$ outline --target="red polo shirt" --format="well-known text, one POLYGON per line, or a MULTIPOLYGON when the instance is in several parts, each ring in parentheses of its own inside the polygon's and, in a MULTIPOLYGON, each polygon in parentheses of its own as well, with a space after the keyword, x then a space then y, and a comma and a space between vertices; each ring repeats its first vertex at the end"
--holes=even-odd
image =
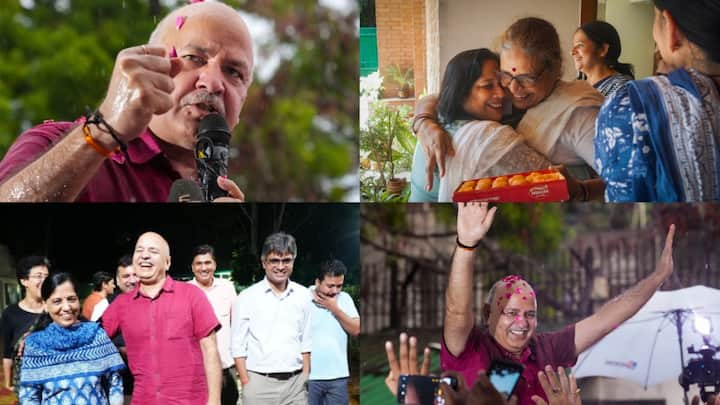
MULTIPOLYGON (((121 153, 115 153, 110 159, 106 159, 76 200, 83 202, 166 202, 172 182, 181 176, 174 170, 158 145, 157 139, 147 128, 140 136, 128 143, 127 157, 121 153)), ((48 121, 26 131, 18 137, 0 164, 0 183, 14 174, 35 160, 78 124, 79 120, 75 122, 58 122, 48 121)))
POLYGON ((125 340, 130 370, 135 379, 132 405, 158 404, 194 405, 206 403, 208 394, 206 377, 199 340, 217 329, 220 325, 206 296, 198 287, 186 283, 176 282, 168 275, 160 292, 153 300, 142 294, 139 287, 128 293, 120 294, 111 304, 101 318, 102 326, 111 338, 121 331, 125 340))
POLYGON ((535 334, 523 352, 520 359, 515 358, 498 344, 492 336, 485 330, 476 326, 472 330, 462 353, 457 357, 452 355, 446 348, 444 338, 441 344, 441 367, 443 371, 449 370, 461 372, 470 388, 475 383, 479 370, 489 368, 492 359, 503 359, 522 364, 525 368, 515 390, 519 405, 535 405, 531 398, 535 394, 548 401, 537 377, 538 372, 547 365, 551 365, 555 370, 558 366, 571 367, 576 363, 577 357, 574 340, 575 332, 575 323, 556 332, 535 334))

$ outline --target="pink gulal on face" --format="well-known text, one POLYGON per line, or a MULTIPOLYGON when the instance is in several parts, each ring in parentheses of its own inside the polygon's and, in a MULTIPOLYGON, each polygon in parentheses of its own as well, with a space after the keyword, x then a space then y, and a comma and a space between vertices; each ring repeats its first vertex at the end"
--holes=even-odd
POLYGON ((489 323, 489 331, 493 336, 498 344, 511 353, 519 355, 527 346, 535 331, 537 325, 536 314, 536 305, 535 294, 531 286, 519 276, 513 275, 503 278, 496 287, 494 300, 491 304, 489 323))

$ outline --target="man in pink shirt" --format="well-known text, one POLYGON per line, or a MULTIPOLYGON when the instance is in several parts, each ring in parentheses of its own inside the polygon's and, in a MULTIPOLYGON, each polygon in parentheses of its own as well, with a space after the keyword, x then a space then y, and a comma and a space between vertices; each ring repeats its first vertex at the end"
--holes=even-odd
POLYGON ((555 369, 574 365, 578 354, 584 351, 638 311, 649 299, 673 270, 672 253, 674 226, 670 227, 662 254, 655 272, 618 297, 610 301, 596 313, 557 332, 536 334, 537 322, 537 304, 535 294, 531 286, 519 276, 508 276, 494 284, 483 307, 483 320, 480 326, 475 324, 475 315, 472 310, 474 282, 473 278, 476 249, 492 224, 495 208, 488 210, 487 203, 468 203, 459 205, 457 223, 457 247, 454 255, 446 293, 445 316, 441 354, 441 369, 461 372, 469 387, 473 385, 480 370, 487 370, 492 359, 503 359, 523 364, 525 368, 515 391, 519 405, 534 405, 533 395, 548 400, 538 379, 538 373, 548 365, 555 369))
MULTIPOLYGON (((184 6, 171 13, 160 22, 147 44, 124 49, 117 56, 105 98, 93 114, 74 123, 47 122, 24 133, 18 138, 0 164, 0 201, 44 202, 49 201, 87 201, 91 202, 166 201, 172 182, 179 178, 196 179, 197 173, 194 151, 198 122, 209 113, 218 113, 224 117, 231 130, 236 126, 252 79, 253 61, 252 42, 247 26, 237 11, 219 2, 202 2, 184 6)), ((229 194, 226 200, 243 200, 244 196, 236 184, 227 178, 217 177, 218 186, 229 194)))
POLYGON ((159 234, 150 232, 142 234, 136 243, 133 259, 133 264, 139 284, 135 290, 118 296, 101 317, 102 326, 111 338, 121 331, 125 340, 129 366, 135 382, 132 400, 132 405, 157 404, 165 403, 177 405, 220 404, 222 372, 215 334, 220 325, 205 294, 195 286, 173 280, 167 273, 171 261, 168 244, 159 234))

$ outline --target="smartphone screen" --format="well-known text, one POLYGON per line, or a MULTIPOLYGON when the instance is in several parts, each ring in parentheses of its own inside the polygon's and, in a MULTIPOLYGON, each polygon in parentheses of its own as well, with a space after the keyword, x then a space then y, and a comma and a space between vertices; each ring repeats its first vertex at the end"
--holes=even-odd
POLYGON ((487 373, 490 381, 497 390, 507 399, 512 395, 522 373, 523 369, 522 365, 507 361, 493 360, 489 370, 487 373))
POLYGON ((441 382, 445 382, 452 387, 456 387, 457 383, 454 378, 419 375, 401 375, 398 384, 397 399, 399 404, 430 405, 444 405, 445 401, 439 386, 441 382))

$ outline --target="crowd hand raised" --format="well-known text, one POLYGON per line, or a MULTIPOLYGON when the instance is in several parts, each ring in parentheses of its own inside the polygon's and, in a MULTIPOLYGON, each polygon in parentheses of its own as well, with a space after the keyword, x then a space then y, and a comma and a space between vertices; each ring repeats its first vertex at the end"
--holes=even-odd
POLYGON ((495 388, 490 381, 484 369, 478 373, 478 378, 472 390, 468 391, 466 382, 463 376, 456 372, 450 371, 443 373, 443 377, 448 376, 452 376, 456 378, 458 385, 457 390, 453 390, 447 383, 441 382, 440 386, 447 405, 517 405, 517 397, 513 396, 506 402, 503 397, 495 388))
POLYGON ((104 116, 105 120, 119 135, 122 141, 127 142, 139 136, 149 123, 153 115, 165 113, 173 107, 173 102, 171 96, 174 86, 172 79, 182 68, 182 60, 178 58, 168 58, 165 47, 153 45, 142 45, 122 50, 117 56, 107 94, 99 108, 100 113, 104 116))
MULTIPOLYGON (((720 405, 720 396, 709 395, 707 403, 706 401, 704 405, 720 405)), ((691 405, 701 405, 701 398, 697 395, 693 397, 691 401, 691 405)))
POLYGON ((244 202, 245 198, 244 194, 233 180, 231 180, 225 177, 217 177, 217 183, 220 188, 228 192, 228 196, 216 198, 211 202, 219 202, 223 203, 232 202, 236 203, 239 202, 244 202))
POLYGON ((428 375, 430 364, 430 349, 426 347, 424 350, 422 365, 418 370, 417 345, 417 339, 413 337, 408 338, 407 333, 401 333, 399 339, 399 360, 395 355, 394 349, 391 341, 386 341, 385 345, 388 362, 389 370, 388 376, 385 380, 386 385, 393 395, 397 395, 397 389, 400 374, 417 375, 428 375))
MULTIPOLYGON (((568 377, 563 368, 559 366, 556 373, 549 364, 544 371, 538 372, 538 379, 548 399, 550 405, 582 405, 575 377, 573 376, 568 377)), ((531 399, 538 405, 548 405, 548 402, 538 396, 534 395, 531 399)))
POLYGON ((426 163, 425 171, 426 173, 426 191, 432 190, 434 179, 434 174, 436 166, 439 168, 440 177, 445 176, 445 160, 447 155, 454 157, 455 153, 450 135, 437 123, 424 118, 417 133, 417 135, 425 155, 426 163))
POLYGON ((497 207, 493 207, 488 210, 488 203, 471 202, 458 204, 457 229, 458 240, 463 244, 467 246, 474 246, 485 236, 492 224, 497 207))
POLYGON ((667 279, 671 274, 673 272, 674 264, 672 255, 673 251, 673 241, 676 228, 674 224, 669 227, 665 242, 664 247, 658 262, 656 266, 655 273, 662 277, 663 280, 667 279))

